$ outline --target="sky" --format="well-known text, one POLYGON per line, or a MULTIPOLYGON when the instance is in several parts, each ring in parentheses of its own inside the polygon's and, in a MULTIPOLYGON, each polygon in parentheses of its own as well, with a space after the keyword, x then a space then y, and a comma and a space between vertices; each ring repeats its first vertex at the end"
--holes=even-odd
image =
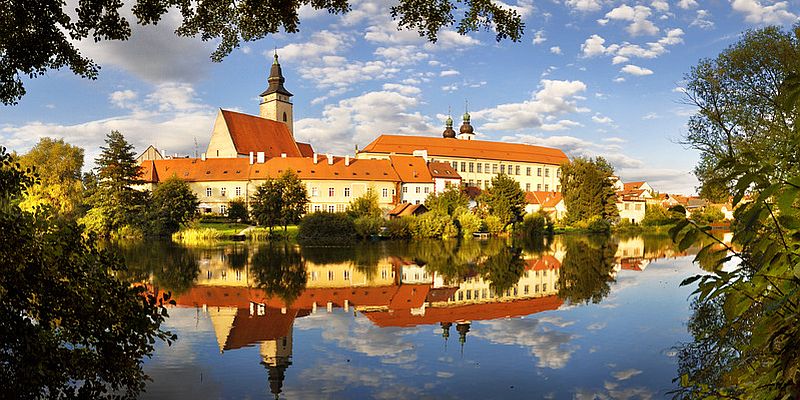
POLYGON ((742 32, 770 25, 793 26, 800 14, 799 0, 654 0, 650 1, 576 0, 521 0, 499 4, 516 9, 523 17, 526 31, 520 42, 496 41, 491 30, 462 36, 447 28, 433 45, 413 31, 399 31, 388 10, 392 1, 355 0, 349 14, 335 15, 305 7, 300 10, 300 33, 280 33, 243 45, 218 64, 209 59, 217 43, 174 36, 180 17, 173 11, 157 26, 133 26, 133 37, 125 42, 80 42, 77 47, 103 67, 96 81, 76 77, 67 69, 48 71, 44 76, 25 80, 27 94, 17 105, 0 107, 0 145, 21 153, 29 150, 42 136, 59 137, 86 150, 86 168, 91 168, 107 133, 116 128, 141 152, 151 143, 168 154, 192 154, 205 151, 218 108, 258 115, 259 94, 265 89, 274 50, 278 52, 288 90, 293 93, 295 139, 312 143, 317 152, 352 155, 356 146, 363 148, 380 134, 441 135, 448 112, 459 126, 462 114, 468 108, 478 139, 532 144, 560 148, 570 156, 602 156, 610 160, 623 181, 646 180, 659 192, 692 194, 698 184, 691 172, 699 156, 680 142, 694 108, 686 103, 682 87, 685 75, 702 58, 712 58, 738 40, 742 32))

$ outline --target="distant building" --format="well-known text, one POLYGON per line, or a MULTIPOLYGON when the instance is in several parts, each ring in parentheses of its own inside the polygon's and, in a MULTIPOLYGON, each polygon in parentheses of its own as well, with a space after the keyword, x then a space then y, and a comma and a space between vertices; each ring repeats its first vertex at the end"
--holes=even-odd
POLYGON ((162 155, 154 146, 150 145, 145 151, 136 158, 136 164, 140 164, 144 161, 157 160, 161 160, 165 158, 162 155))
POLYGON ((529 214, 535 213, 541 210, 547 212, 553 220, 557 221, 562 219, 566 216, 567 210, 561 192, 538 192, 526 192, 526 202, 525 211, 529 214))

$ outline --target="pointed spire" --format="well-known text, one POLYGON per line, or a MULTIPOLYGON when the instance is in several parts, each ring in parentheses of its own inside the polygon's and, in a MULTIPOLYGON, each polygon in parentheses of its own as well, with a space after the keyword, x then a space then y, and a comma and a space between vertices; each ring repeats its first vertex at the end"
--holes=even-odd
POLYGON ((278 93, 287 96, 294 96, 283 86, 285 79, 282 74, 282 70, 278 59, 277 48, 274 51, 274 60, 270 69, 270 74, 268 80, 269 86, 260 96, 264 97, 265 96, 274 93, 278 93))

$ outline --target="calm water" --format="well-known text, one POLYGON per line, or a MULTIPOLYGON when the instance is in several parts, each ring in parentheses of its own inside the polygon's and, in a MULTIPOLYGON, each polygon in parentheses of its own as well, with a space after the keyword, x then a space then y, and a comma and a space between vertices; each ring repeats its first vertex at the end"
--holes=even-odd
POLYGON ((206 248, 187 248, 163 242, 123 245, 133 278, 148 282, 157 290, 173 290, 178 306, 171 309, 166 327, 180 337, 171 347, 162 344, 144 367, 152 379, 143 398, 241 399, 246 398, 470 398, 645 399, 666 397, 677 369, 672 346, 691 339, 684 328, 690 313, 688 298, 692 289, 678 287, 681 280, 700 271, 686 253, 678 253, 665 236, 617 238, 560 235, 549 243, 513 243, 503 240, 449 242, 373 243, 350 248, 302 248, 283 244, 229 245, 206 248))

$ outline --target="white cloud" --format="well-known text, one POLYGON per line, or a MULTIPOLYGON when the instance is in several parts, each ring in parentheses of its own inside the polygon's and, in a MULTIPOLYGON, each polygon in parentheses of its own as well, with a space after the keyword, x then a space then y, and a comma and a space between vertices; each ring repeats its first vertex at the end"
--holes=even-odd
POLYGON ((613 65, 624 63, 629 61, 629 58, 627 57, 617 55, 613 57, 612 62, 613 65))
POLYGON ((421 89, 417 87, 413 86, 399 84, 393 83, 385 83, 382 87, 383 90, 388 91, 394 91, 406 96, 417 95, 421 93, 421 89))
MULTIPOLYGON (((544 127, 545 117, 585 111, 584 109, 577 107, 575 97, 586 90, 586 85, 579 80, 571 81, 549 80, 543 79, 540 83, 540 88, 529 100, 519 103, 500 104, 495 107, 476 111, 472 113, 474 119, 489 121, 479 128, 490 130, 514 130, 544 127)), ((564 129, 570 126, 576 126, 573 121, 564 120, 554 124, 547 124, 547 129, 564 129)))
POLYGON ((109 99, 114 106, 120 108, 130 108, 134 106, 134 105, 131 101, 136 99, 138 95, 135 91, 131 90, 122 90, 113 92, 109 95, 109 99))
POLYGON ((537 358, 537 366, 541 368, 560 369, 565 367, 578 347, 569 343, 576 338, 574 334, 559 331, 543 326, 545 322, 534 318, 526 318, 524 319, 511 319, 487 321, 474 325, 472 335, 479 338, 483 338, 493 343, 527 347, 532 355, 537 358))
POLYGON ((678 27, 667 31, 666 35, 655 42, 648 42, 644 47, 637 44, 633 44, 626 42, 619 44, 612 44, 605 46, 605 39, 600 36, 595 34, 586 39, 581 46, 581 56, 586 58, 603 55, 612 55, 616 58, 612 60, 615 64, 623 62, 621 57, 628 59, 632 57, 643 58, 656 58, 667 52, 667 46, 672 46, 683 42, 684 31, 678 27))
POLYGON ((339 87, 337 88, 349 87, 356 83, 371 80, 392 78, 400 69, 390 65, 384 61, 366 61, 368 62, 350 60, 339 56, 323 56, 321 64, 302 65, 299 69, 301 77, 308 80, 316 83, 317 88, 322 88, 339 87))
POLYGON ((505 136, 501 139, 507 142, 517 142, 549 147, 553 147, 561 149, 570 157, 589 157, 602 156, 610 162, 618 169, 628 168, 630 170, 635 170, 643 167, 644 163, 640 160, 630 156, 625 153, 619 141, 608 141, 605 143, 597 143, 584 139, 572 136, 563 135, 559 136, 544 136, 525 134, 517 134, 512 136, 505 136))
POLYGON ((630 64, 625 66, 619 71, 633 75, 640 76, 650 75, 653 74, 653 71, 649 69, 630 64))
POLYGON ((630 21, 631 23, 626 29, 632 36, 647 35, 654 35, 659 32, 659 28, 654 25, 648 18, 652 14, 650 8, 645 6, 637 5, 633 7, 624 4, 604 14, 606 18, 612 20, 630 21))
POLYGON ((642 117, 643 120, 652 120, 660 118, 660 115, 654 112, 650 112, 642 117))
POLYGON ((587 38, 581 46, 582 57, 591 57, 599 55, 604 55, 607 51, 604 45, 605 39, 598 35, 594 33, 591 37, 587 38))
POLYGON ((535 8, 532 0, 521 0, 517 2, 517 5, 511 5, 503 2, 499 0, 494 0, 493 3, 503 8, 510 10, 516 11, 521 17, 524 20, 534 12, 535 8))
POLYGON ((583 12, 593 12, 601 10, 601 5, 599 1, 595 0, 566 0, 565 4, 574 11, 583 12))
POLYGON ((597 123, 605 124, 609 124, 614 122, 613 121, 610 117, 607 116, 603 116, 599 113, 592 116, 592 120, 597 123))
POLYGON ((435 43, 426 42, 424 46, 426 50, 438 50, 459 49, 471 46, 479 45, 480 41, 468 35, 463 35, 451 30, 443 30, 438 33, 437 38, 437 42, 435 43))
MULTIPOLYGON (((302 43, 293 43, 277 49, 279 57, 283 60, 298 60, 309 61, 309 59, 319 58, 326 55, 341 54, 345 49, 349 48, 353 41, 348 35, 341 33, 322 30, 311 35, 309 41, 302 43)), ((265 51, 264 54, 267 58, 271 59, 273 55, 271 51, 265 51)))
POLYGON ((618 83, 626 82, 624 77, 617 77, 613 79, 613 82, 618 83))
MULTIPOLYGON (((397 66, 405 66, 418 63, 430 57, 430 55, 419 50, 417 46, 407 45, 409 46, 378 47, 373 54, 382 57, 388 61, 390 65, 397 66)), ((435 62, 435 61, 432 60, 428 62, 435 62)))
POLYGON ((551 48, 550 46, 550 51, 552 54, 556 54, 558 55, 562 54, 562 51, 560 47, 558 46, 552 46, 551 48))
POLYGON ((679 7, 685 10, 687 10, 698 6, 698 4, 696 0, 679 0, 677 4, 678 6, 679 7))
POLYGON ((703 29, 711 29, 715 26, 714 22, 710 20, 711 14, 706 10, 699 9, 701 10, 697 10, 695 19, 689 25, 703 29))
POLYGON ((452 85, 447 85, 441 86, 441 90, 447 92, 453 92, 458 90, 458 85, 456 84, 450 84, 452 85))
POLYGON ((535 32, 532 42, 535 45, 537 45, 545 42, 547 39, 544 34, 544 30, 540 30, 535 32))
POLYGON ((445 70, 440 72, 439 76, 441 77, 456 76, 460 74, 460 72, 459 71, 450 69, 451 70, 445 70))
POLYGON ((776 2, 771 5, 763 5, 759 0, 732 0, 731 4, 734 11, 745 14, 745 20, 750 23, 757 24, 784 24, 797 21, 798 17, 797 15, 787 10, 789 4, 784 1, 776 2))
POLYGON ((652 7, 658 11, 662 12, 666 12, 669 11, 669 3, 665 0, 653 0, 651 3, 652 7))
POLYGON ((557 131, 570 129, 575 127, 579 127, 584 126, 576 121, 568 120, 560 120, 553 123, 544 123, 538 128, 543 131, 557 131))

